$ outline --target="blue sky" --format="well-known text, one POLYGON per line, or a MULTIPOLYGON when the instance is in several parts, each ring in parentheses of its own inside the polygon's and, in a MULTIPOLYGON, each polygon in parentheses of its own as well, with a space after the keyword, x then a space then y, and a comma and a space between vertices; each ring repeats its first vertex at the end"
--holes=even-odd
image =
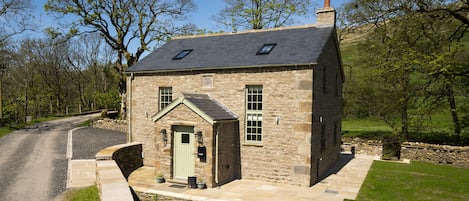
MULTIPOLYGON (((193 0, 196 5, 196 9, 192 12, 186 21, 195 24, 199 28, 214 31, 222 30, 223 27, 217 26, 216 22, 212 20, 212 16, 216 14, 222 9, 224 8, 225 4, 223 0, 193 0)), ((49 16, 45 13, 43 5, 48 1, 46 0, 34 0, 33 3, 35 7, 35 11, 36 21, 41 30, 50 26, 57 26, 57 20, 53 16, 49 16)), ((298 23, 294 25, 305 24, 314 24, 316 20, 315 19, 315 15, 314 13, 304 18, 297 19, 298 23)), ((314 0, 312 5, 313 11, 323 6, 323 0, 314 0)), ((331 0, 332 6, 337 8, 349 0, 331 0)), ((34 33, 26 33, 32 36, 37 34, 42 36, 42 33, 34 33)), ((70 17, 65 17, 64 20, 70 20, 70 17)))
MULTIPOLYGON (((196 5, 196 9, 187 17, 186 23, 191 23, 196 25, 200 29, 204 29, 208 31, 217 31, 224 30, 225 27, 218 26, 216 22, 212 20, 213 16, 215 15, 226 6, 223 0, 193 0, 196 5)), ((33 32, 26 32, 18 37, 25 38, 41 38, 45 37, 43 30, 48 27, 56 27, 59 21, 69 21, 74 19, 72 17, 66 16, 59 20, 52 16, 47 15, 44 9, 44 5, 48 0, 32 0, 35 7, 34 15, 37 26, 38 24, 37 31, 33 32)), ((293 25, 314 24, 316 21, 315 17, 315 13, 311 13, 311 14, 303 18, 296 19, 297 23, 293 25)), ((318 9, 323 7, 324 0, 314 0, 311 6, 314 11, 318 9)), ((350 0, 331 0, 331 5, 336 8, 340 7, 344 3, 350 0)), ((147 51, 144 55, 148 54, 147 51)))

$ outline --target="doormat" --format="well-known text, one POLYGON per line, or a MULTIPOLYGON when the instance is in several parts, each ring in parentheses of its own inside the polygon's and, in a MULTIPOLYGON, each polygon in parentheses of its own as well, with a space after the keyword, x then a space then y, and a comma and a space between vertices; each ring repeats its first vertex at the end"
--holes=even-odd
POLYGON ((168 187, 176 188, 180 189, 188 187, 185 185, 171 184, 173 185, 169 185, 168 187))

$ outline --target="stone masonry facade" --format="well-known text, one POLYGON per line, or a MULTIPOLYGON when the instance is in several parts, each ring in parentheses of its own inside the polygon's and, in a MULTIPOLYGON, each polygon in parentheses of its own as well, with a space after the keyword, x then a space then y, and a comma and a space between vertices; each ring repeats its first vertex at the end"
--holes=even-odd
MULTIPOLYGON (((227 70, 219 71, 167 73, 147 75, 139 75, 128 81, 130 91, 132 109, 129 113, 130 117, 132 138, 132 142, 142 142, 144 146, 143 150, 145 154, 144 165, 165 167, 170 168, 171 160, 156 157, 162 153, 170 154, 172 150, 167 150, 161 145, 155 143, 156 139, 160 137, 158 133, 162 126, 156 125, 150 117, 158 111, 158 91, 160 87, 172 87, 173 99, 180 97, 184 93, 195 93, 206 94, 220 102, 239 116, 239 125, 241 157, 241 174, 243 178, 286 183, 302 186, 310 186, 310 178, 304 174, 310 174, 311 164, 312 106, 312 95, 313 71, 312 66, 303 66, 295 69, 282 67, 255 69, 227 70), (245 109, 245 88, 249 85, 263 85, 263 139, 262 144, 252 144, 245 141, 244 129, 245 109), (206 76, 210 76, 213 82, 211 87, 203 87, 202 79, 206 76)), ((198 130, 209 131, 211 126, 199 117, 191 116, 197 114, 186 112, 187 119, 194 121, 192 125, 202 125, 198 130)), ((207 134, 207 153, 211 153, 210 147, 211 140, 207 134)), ((209 157, 206 168, 211 166, 209 157)), ((168 175, 169 169, 164 171, 168 175)), ((184 122, 175 123, 184 125, 184 122)))
MULTIPOLYGON (((170 174, 171 168, 171 148, 162 145, 157 141, 160 137, 159 130, 163 129, 172 130, 166 125, 196 125, 195 130, 203 130, 207 149, 207 153, 213 153, 212 147, 213 143, 213 127, 195 114, 189 112, 190 109, 178 106, 176 110, 187 110, 169 113, 180 113, 179 117, 183 116, 189 123, 179 120, 170 120, 177 117, 164 117, 156 123, 152 121, 151 117, 158 112, 159 87, 172 87, 172 94, 173 100, 185 94, 206 94, 221 103, 238 116, 239 146, 240 153, 241 169, 240 175, 244 179, 249 179, 281 183, 307 187, 317 182, 319 177, 323 174, 338 160, 340 151, 340 116, 342 109, 342 77, 336 43, 332 36, 325 45, 321 58, 321 65, 314 64, 286 67, 270 67, 215 70, 135 74, 127 79, 131 109, 128 113, 130 123, 131 142, 143 142, 144 160, 144 165, 166 168, 163 174, 170 174), (262 102, 262 143, 251 143, 245 140, 245 92, 246 86, 259 86, 263 87, 262 102), (206 84, 208 79, 210 84, 206 84)), ((196 164, 196 172, 203 172, 211 181, 213 175, 208 176, 209 169, 213 169, 213 159, 207 158, 207 162, 201 166, 196 164)), ((219 168, 228 167, 227 165, 219 164, 219 168)), ((168 135, 168 144, 172 143, 168 135)))

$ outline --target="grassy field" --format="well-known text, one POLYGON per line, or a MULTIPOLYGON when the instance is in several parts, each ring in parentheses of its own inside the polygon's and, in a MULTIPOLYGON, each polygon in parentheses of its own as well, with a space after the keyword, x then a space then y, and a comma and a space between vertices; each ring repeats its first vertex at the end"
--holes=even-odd
POLYGON ((59 200, 61 201, 98 201, 100 200, 98 190, 96 185, 92 186, 91 186, 84 188, 74 189, 66 191, 62 196, 63 197, 59 200))
POLYGON ((384 201, 391 201, 398 200, 402 201, 425 200, 469 200, 469 169, 458 168, 449 166, 438 165, 422 162, 412 162, 409 164, 394 163, 390 162, 375 161, 372 166, 366 178, 357 198, 358 201, 373 201, 377 200, 384 201))
MULTIPOLYGON (((440 113, 433 115, 432 119, 425 124, 424 127, 419 130, 410 130, 410 135, 408 140, 411 141, 423 142, 435 144, 461 145, 465 145, 469 144, 469 127, 463 128, 461 136, 457 136, 453 134, 451 118, 448 113, 440 113)), ((342 133, 344 138, 351 137, 359 137, 364 139, 381 140, 392 137, 393 129, 381 120, 369 119, 344 119, 342 122, 342 133)))
POLYGON ((346 119, 342 121, 342 131, 344 137, 357 137, 369 139, 383 139, 385 135, 386 137, 392 133, 392 129, 390 126, 379 120, 365 119, 346 119))

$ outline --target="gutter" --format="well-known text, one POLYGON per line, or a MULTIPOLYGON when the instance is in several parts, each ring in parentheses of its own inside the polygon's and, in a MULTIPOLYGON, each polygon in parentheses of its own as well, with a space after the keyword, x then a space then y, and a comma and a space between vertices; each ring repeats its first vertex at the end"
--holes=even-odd
POLYGON ((303 67, 301 66, 307 67, 311 67, 318 64, 319 63, 316 62, 312 63, 292 64, 273 64, 259 65, 241 66, 221 67, 196 68, 180 69, 173 69, 153 70, 147 70, 131 72, 123 72, 126 74, 152 74, 156 73, 175 72, 188 72, 197 71, 218 70, 245 69, 252 68, 257 68, 278 67, 303 67))

